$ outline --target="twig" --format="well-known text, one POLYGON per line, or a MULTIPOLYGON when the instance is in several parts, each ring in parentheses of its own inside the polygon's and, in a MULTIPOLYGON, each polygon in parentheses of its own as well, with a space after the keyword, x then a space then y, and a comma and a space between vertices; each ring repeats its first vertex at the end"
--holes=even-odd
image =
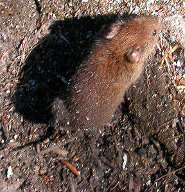
POLYGON ((167 57, 169 57, 171 60, 171 54, 176 50, 181 47, 177 44, 165 54, 164 55, 161 60, 160 65, 161 67, 163 64, 165 59, 165 62, 167 57))
POLYGON ((185 169, 185 166, 184 166, 180 168, 175 170, 160 177, 154 181, 154 183, 149 190, 150 191, 153 187, 155 183, 159 181, 163 178, 171 175, 177 172, 177 171, 181 171, 181 170, 185 169))
POLYGON ((154 183, 157 182, 163 178, 173 174, 177 172, 178 171, 185 169, 185 166, 182 167, 171 172, 166 174, 166 175, 161 176, 160 178, 156 179, 154 183))
POLYGON ((60 147, 61 147, 75 140, 75 137, 74 137, 72 138, 71 138, 66 141, 62 142, 58 144, 56 145, 58 146, 54 146, 47 149, 41 151, 37 154, 38 156, 48 153, 52 151, 54 151, 60 147))
POLYGON ((114 186, 109 190, 112 191, 120 184, 119 181, 114 185, 116 186, 114 186))
POLYGON ((157 126, 157 131, 161 129, 159 128, 161 128, 166 125, 167 125, 173 121, 174 119, 174 118, 167 121, 158 127, 157 126))
POLYGON ((180 137, 184 136, 184 134, 180 134, 180 135, 172 137, 173 138, 169 138, 169 140, 172 140, 182 138, 180 137))
POLYGON ((71 170, 76 176, 79 176, 79 174, 75 166, 74 166, 68 162, 63 160, 61 160, 61 163, 71 170))

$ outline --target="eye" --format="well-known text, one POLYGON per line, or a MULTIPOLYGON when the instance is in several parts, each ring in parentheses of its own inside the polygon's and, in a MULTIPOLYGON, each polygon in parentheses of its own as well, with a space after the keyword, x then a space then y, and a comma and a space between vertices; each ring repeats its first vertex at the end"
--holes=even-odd
POLYGON ((157 32, 155 29, 153 32, 153 36, 154 36, 158 33, 157 32))

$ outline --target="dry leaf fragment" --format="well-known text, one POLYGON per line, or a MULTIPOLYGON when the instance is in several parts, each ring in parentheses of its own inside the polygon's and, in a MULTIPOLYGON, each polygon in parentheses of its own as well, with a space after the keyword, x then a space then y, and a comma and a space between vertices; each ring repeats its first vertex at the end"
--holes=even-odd
POLYGON ((55 180, 52 176, 44 175, 41 177, 43 178, 43 182, 44 184, 51 183, 55 180))
POLYGON ((182 78, 180 81, 180 85, 185 85, 185 82, 182 78))
POLYGON ((73 161, 77 161, 79 157, 76 155, 73 157, 73 161))
POLYGON ((183 79, 182 78, 182 76, 180 75, 176 75, 176 79, 179 80, 183 79))
POLYGON ((76 176, 79 176, 79 174, 75 166, 74 166, 68 162, 64 160, 61 160, 61 163, 71 170, 76 176))

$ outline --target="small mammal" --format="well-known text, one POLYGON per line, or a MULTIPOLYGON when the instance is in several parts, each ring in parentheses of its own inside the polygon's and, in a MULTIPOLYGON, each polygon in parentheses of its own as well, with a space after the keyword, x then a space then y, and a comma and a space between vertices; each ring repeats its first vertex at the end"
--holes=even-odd
POLYGON ((138 77, 144 68, 144 62, 153 51, 157 43, 159 33, 162 25, 160 19, 156 17, 150 16, 148 17, 136 17, 129 20, 116 22, 111 25, 106 35, 97 42, 93 48, 87 59, 78 69, 70 81, 69 88, 70 93, 68 102, 70 115, 70 127, 77 128, 87 129, 100 126, 108 123, 123 98, 125 92, 138 77))

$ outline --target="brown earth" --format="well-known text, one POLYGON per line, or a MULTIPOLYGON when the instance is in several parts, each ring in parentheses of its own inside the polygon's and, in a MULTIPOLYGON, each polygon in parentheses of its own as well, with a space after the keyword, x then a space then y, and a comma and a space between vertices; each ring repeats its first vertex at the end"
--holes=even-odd
MULTIPOLYGON (((101 37, 106 28, 117 18, 117 14, 129 13, 130 5, 124 2, 111 4, 113 11, 107 9, 106 1, 99 2, 93 1, 86 3, 65 1, 52 3, 46 0, 36 1, 1 1, 1 41, 0 54, 1 58, 0 75, 1 80, 0 127, 0 191, 123 191, 185 191, 185 169, 184 106, 184 92, 180 92, 177 88, 178 82, 175 78, 175 71, 173 66, 169 67, 165 64, 159 65, 163 55, 162 50, 166 50, 168 44, 172 46, 179 42, 172 42, 166 31, 163 37, 167 44, 159 49, 146 62, 146 67, 142 75, 127 92, 122 103, 116 112, 110 124, 105 126, 100 130, 69 131, 53 126, 52 121, 51 104, 56 97, 65 100, 67 92, 67 82, 76 69, 86 57, 95 39, 101 37), (79 173, 79 177, 61 163, 62 159, 75 166, 79 173)), ((182 47, 173 53, 174 60, 182 59, 185 64, 184 51, 182 47)), ((133 6, 138 6, 140 1, 134 1, 133 6)))

